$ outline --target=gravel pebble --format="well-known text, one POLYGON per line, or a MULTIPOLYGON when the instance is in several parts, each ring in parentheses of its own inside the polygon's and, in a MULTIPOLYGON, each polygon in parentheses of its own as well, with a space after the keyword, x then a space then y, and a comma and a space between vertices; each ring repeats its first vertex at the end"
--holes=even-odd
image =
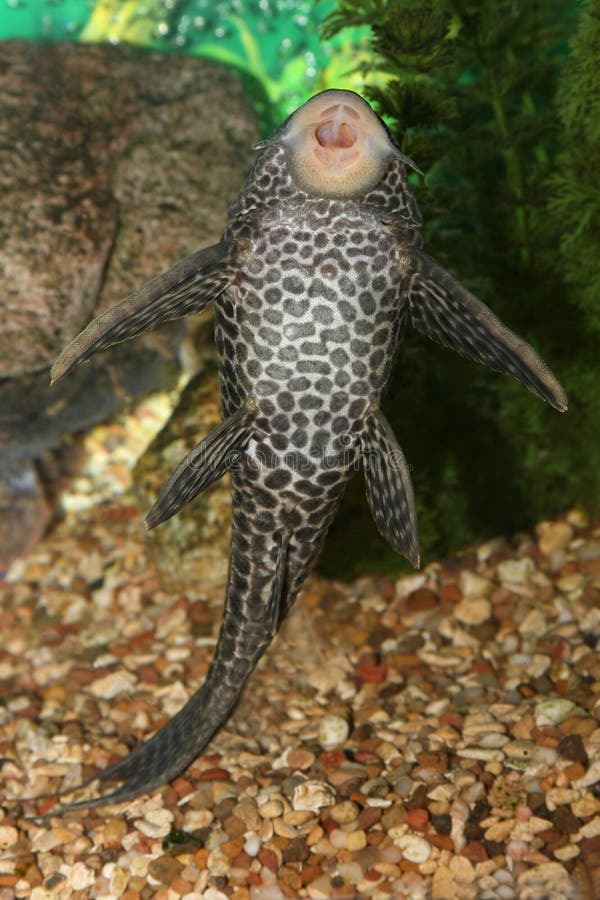
POLYGON ((325 715, 319 724, 318 736, 320 745, 326 750, 330 750, 343 744, 347 738, 349 733, 349 726, 346 719, 336 715, 325 715))
MULTIPOLYGON (((75 786, 148 735, 183 703, 205 676, 218 632, 228 555, 228 491, 226 485, 206 494, 205 535, 187 542, 184 558, 165 561, 145 533, 128 482, 131 466, 114 465, 114 448, 126 442, 127 418, 99 430, 92 441, 100 457, 70 490, 82 492, 38 549, 12 566, 2 585, 0 672, 3 694, 0 841, 3 856, 0 895, 46 900, 47 896, 187 898, 261 900, 300 897, 387 900, 392 897, 530 900, 574 895, 600 866, 600 729, 597 722, 600 673, 595 639, 600 623, 600 527, 573 512, 512 543, 499 537, 401 579, 367 576, 349 584, 312 577, 229 722, 192 766, 169 786, 128 806, 48 817, 44 825, 20 818, 13 800, 75 786)), ((218 418, 218 395, 207 388, 213 418, 218 418)), ((150 405, 131 414, 133 420, 154 414, 150 405)), ((22 801, 27 815, 47 808, 22 801)))

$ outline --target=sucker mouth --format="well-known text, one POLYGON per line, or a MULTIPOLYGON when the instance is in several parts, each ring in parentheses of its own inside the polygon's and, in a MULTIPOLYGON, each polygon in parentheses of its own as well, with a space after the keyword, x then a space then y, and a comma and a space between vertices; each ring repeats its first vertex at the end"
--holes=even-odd
POLYGON ((389 158, 395 152, 383 125, 364 100, 351 92, 333 89, 317 95, 291 117, 285 137, 294 179, 309 193, 327 197, 349 197, 363 193, 372 187, 381 177, 389 158))
POLYGON ((333 121, 328 121, 319 126, 315 131, 315 135, 319 144, 323 147, 330 148, 347 148, 353 146, 357 138, 353 129, 344 122, 340 123, 333 121))
POLYGON ((319 122, 315 125, 313 134, 315 139, 314 154, 320 164, 328 169, 334 168, 343 169, 355 162, 360 152, 357 145, 360 135, 359 116, 357 112, 346 104, 337 104, 328 108, 321 113, 319 122))
POLYGON ((315 136, 320 146, 329 149, 346 149, 351 147, 356 143, 358 136, 358 129, 351 123, 352 119, 359 119, 357 112, 348 105, 340 104, 327 108, 321 115, 321 119, 326 119, 315 128, 315 136))

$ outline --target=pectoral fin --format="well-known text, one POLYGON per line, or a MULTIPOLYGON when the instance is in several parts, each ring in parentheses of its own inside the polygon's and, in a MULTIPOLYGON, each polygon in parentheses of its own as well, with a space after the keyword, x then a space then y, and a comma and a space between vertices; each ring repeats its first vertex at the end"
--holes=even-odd
POLYGON ((430 257, 419 251, 412 251, 414 271, 409 290, 409 305, 412 321, 417 330, 433 340, 493 369, 510 374, 534 393, 560 411, 567 410, 567 400, 564 390, 546 365, 528 344, 505 327, 491 311, 430 257))
POLYGON ((364 430, 360 438, 363 454, 367 497, 374 520, 381 534, 397 552, 405 556, 416 569, 420 563, 420 552, 413 490, 409 470, 403 453, 388 422, 380 411, 376 411, 366 419, 364 430))
POLYGON ((186 504, 192 500, 203 490, 219 478, 235 463, 236 457, 246 446, 251 436, 254 411, 249 403, 244 403, 239 410, 216 427, 198 444, 190 451, 177 467, 167 482, 145 519, 146 528, 150 529, 165 521, 175 514, 186 504))
POLYGON ((137 336, 168 321, 201 311, 227 287, 231 278, 224 263, 222 246, 218 244, 199 251, 185 258, 168 272, 156 277, 132 294, 119 304, 93 320, 65 349, 56 361, 51 372, 51 381, 55 382, 66 374, 76 365, 88 359, 98 351, 137 336))

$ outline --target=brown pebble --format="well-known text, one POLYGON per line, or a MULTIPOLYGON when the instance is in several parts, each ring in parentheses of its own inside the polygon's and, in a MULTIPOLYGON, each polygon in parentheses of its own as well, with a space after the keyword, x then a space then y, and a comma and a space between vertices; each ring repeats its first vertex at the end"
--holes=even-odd
POLYGON ((504 856, 506 851, 506 847, 505 843, 491 840, 484 841, 484 846, 487 852, 490 859, 499 856, 504 856))
POLYGON ((572 716, 560 723, 559 728, 562 733, 567 735, 589 737, 597 727, 597 723, 594 718, 581 716, 572 716))
POLYGON ((103 833, 104 842, 105 846, 111 849, 119 849, 122 845, 122 840, 128 831, 128 825, 124 818, 114 818, 107 822, 104 828, 103 833))
POLYGON ((454 582, 449 582, 441 586, 441 596, 445 599, 449 600, 452 602, 459 602, 462 598, 462 593, 458 585, 454 582))
POLYGON ((560 742, 557 749, 559 754, 562 758, 567 759, 575 763, 579 763, 587 768, 589 765, 589 758, 584 746, 582 738, 580 734, 567 734, 560 742))
POLYGON ((377 847, 386 837, 386 835, 384 831, 371 830, 366 834, 367 844, 373 847, 377 847))
POLYGON ((461 854, 473 863, 484 862, 489 858, 487 849, 482 842, 474 840, 468 843, 461 852, 461 854))
POLYGON ((406 602, 407 607, 410 612, 421 611, 425 611, 436 608, 439 603, 439 598, 437 594, 426 588, 419 588, 407 597, 406 602))
POLYGON ((536 837, 543 841, 548 846, 549 850, 562 843, 564 836, 556 828, 552 827, 553 828, 546 829, 537 833, 536 837))
POLYGON ((429 820, 429 813, 427 809, 421 808, 411 808, 407 814, 407 824, 414 830, 420 832, 426 832, 429 820))
POLYGON ((386 831, 398 825, 405 824, 407 820, 407 811, 403 803, 395 803, 384 812, 382 818, 382 826, 386 831))
POLYGON ((583 777, 586 771, 585 767, 580 763, 573 763, 564 769, 564 774, 571 782, 576 781, 583 777))
POLYGON ((232 860, 232 866, 236 868, 249 869, 253 858, 248 855, 243 849, 240 854, 232 860))
POLYGON ((378 807, 367 807, 362 809, 358 817, 358 826, 364 830, 367 831, 382 818, 383 810, 378 807))
POLYGON ((581 854, 587 866, 594 869, 600 868, 600 835, 592 838, 583 839, 580 844, 581 850, 581 854))
POLYGON ((288 752, 287 757, 287 762, 290 767, 295 770, 305 770, 311 767, 315 761, 315 754, 301 748, 296 748, 288 752))
POLYGON ((425 807, 428 798, 427 797, 428 787, 423 783, 419 783, 411 794, 408 800, 404 801, 407 809, 413 809, 425 807))
POLYGON ((444 725, 448 725, 455 729, 460 733, 463 727, 463 716, 458 712, 454 710, 449 710, 440 715, 439 720, 440 724, 444 725))
POLYGON ((387 668, 383 665, 364 663, 360 663, 357 667, 357 674, 359 681, 366 683, 379 683, 385 681, 387 673, 387 668))
POLYGON ((319 759, 324 768, 329 769, 335 769, 340 767, 346 760, 346 756, 344 752, 340 750, 334 750, 321 753, 319 759))
POLYGON ((237 837, 234 839, 227 841, 220 845, 221 852, 230 859, 233 859, 241 853, 244 847, 245 841, 245 837, 237 837))
POLYGON ((314 865, 309 865, 303 867, 301 874, 302 882, 304 885, 308 885, 322 875, 323 871, 322 866, 314 865))
POLYGON ((215 767, 204 770, 196 776, 199 780, 204 781, 229 780, 230 776, 229 772, 221 768, 215 767))
POLYGON ((149 871, 153 878, 165 885, 170 885, 181 872, 184 866, 176 859, 168 854, 165 854, 152 860, 149 865, 149 871))
POLYGON ((386 657, 395 670, 403 671, 417 667, 420 665, 421 661, 419 657, 416 653, 402 652, 397 652, 392 654, 386 655, 386 657))
POLYGON ((400 862, 400 867, 402 871, 407 872, 419 872, 419 863, 403 858, 400 862))
POLYGON ((230 815, 224 820, 223 825, 225 831, 231 839, 242 836, 248 830, 244 821, 236 815, 230 815))
POLYGON ((442 772, 447 770, 448 766, 448 757, 446 753, 442 752, 424 752, 417 754, 416 758, 418 763, 422 768, 442 772))
POLYGON ((305 861, 308 858, 309 852, 305 839, 299 837, 291 840, 287 846, 282 851, 282 858, 284 863, 305 861))
POLYGON ((441 850, 447 850, 451 852, 454 850, 454 841, 449 835, 445 835, 434 833, 427 835, 427 839, 431 845, 440 849, 441 850))
POLYGON ((577 832, 581 826, 580 820, 576 817, 568 806, 558 806, 554 812, 553 817, 553 823, 555 828, 563 834, 573 834, 577 832))
POLYGON ((213 810, 215 818, 223 821, 231 815, 236 803, 235 798, 228 797, 215 804, 213 810))
POLYGON ((191 892, 193 885, 180 876, 175 878, 173 882, 169 886, 169 892, 168 897, 172 896, 171 891, 181 896, 187 895, 191 892))
POLYGON ((262 864, 275 873, 278 871, 278 861, 277 856, 274 851, 270 850, 267 848, 261 848, 258 852, 258 857, 262 864))
POLYGON ((206 869, 208 856, 208 852, 205 848, 201 848, 195 852, 193 856, 193 860, 195 864, 200 871, 206 869))

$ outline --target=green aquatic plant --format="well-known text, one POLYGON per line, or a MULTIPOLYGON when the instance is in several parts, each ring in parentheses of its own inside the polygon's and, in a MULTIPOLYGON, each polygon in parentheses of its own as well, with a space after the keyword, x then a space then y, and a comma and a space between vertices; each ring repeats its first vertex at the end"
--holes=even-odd
MULTIPOLYGON (((548 4, 538 0, 341 0, 324 25, 328 37, 347 26, 371 26, 373 53, 390 76, 385 87, 367 82, 366 94, 389 120, 403 149, 426 174, 411 176, 424 217, 425 246, 507 322, 540 350, 564 383, 570 398, 570 411, 561 418, 536 405, 512 383, 455 361, 447 351, 426 346, 410 332, 384 407, 412 466, 425 558, 496 533, 511 534, 576 503, 597 510, 600 493, 600 358, 596 349, 599 319, 597 254, 600 154, 598 138, 598 1, 583 5, 577 37, 577 8, 568 0, 548 4)), ((371 534, 357 485, 337 525, 323 564, 326 572, 340 575, 372 566, 373 552, 381 554, 378 567, 394 569, 395 561, 371 534), (353 558, 351 567, 339 560, 353 558)))
POLYGON ((598 250, 600 230, 600 65, 600 0, 592 0, 582 8, 579 25, 571 45, 571 52, 565 63, 556 98, 556 104, 561 126, 560 146, 555 169, 549 183, 550 208, 555 229, 560 231, 561 258, 567 280, 572 287, 574 299, 583 312, 590 328, 597 332, 600 328, 600 268, 598 264, 598 250))
MULTIPOLYGON (((304 0, 227 0, 219 2, 180 0, 127 0, 98 0, 80 36, 81 41, 100 42, 127 42, 164 51, 189 53, 220 62, 239 71, 256 105, 264 133, 270 132, 277 122, 289 114, 316 91, 335 86, 358 90, 363 88, 362 67, 372 63, 367 37, 368 29, 361 26, 324 42, 319 37, 318 25, 333 7, 331 0, 318 4, 304 0)), ((383 72, 377 80, 383 85, 386 77, 383 72)))

